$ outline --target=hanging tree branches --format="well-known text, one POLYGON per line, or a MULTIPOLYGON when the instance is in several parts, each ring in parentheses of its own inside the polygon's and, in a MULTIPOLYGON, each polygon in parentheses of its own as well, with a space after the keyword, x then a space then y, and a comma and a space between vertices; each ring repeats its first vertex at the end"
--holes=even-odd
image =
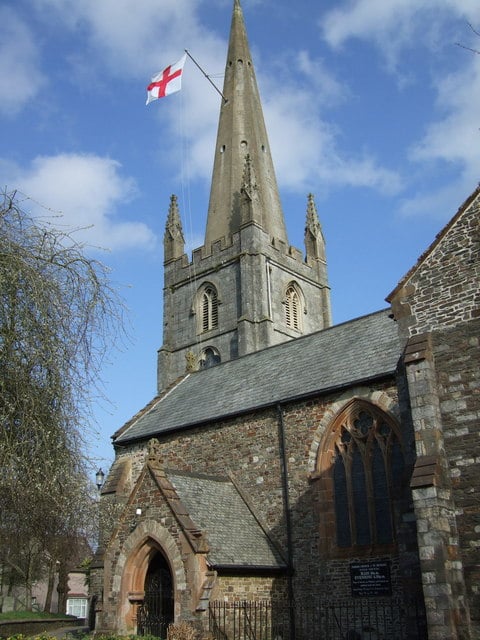
POLYGON ((52 559, 67 538, 86 534, 90 517, 91 501, 84 455, 92 389, 98 388, 99 372, 106 354, 123 331, 123 307, 116 292, 110 285, 106 268, 98 261, 87 257, 82 246, 69 234, 48 223, 42 223, 23 212, 13 194, 4 193, 0 198, 0 565, 9 568, 11 579, 22 581, 28 587, 45 564, 45 558, 52 559))

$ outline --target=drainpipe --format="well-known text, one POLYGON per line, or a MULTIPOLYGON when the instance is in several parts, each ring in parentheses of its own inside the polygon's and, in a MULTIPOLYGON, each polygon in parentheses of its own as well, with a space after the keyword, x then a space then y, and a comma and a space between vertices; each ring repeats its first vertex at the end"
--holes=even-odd
POLYGON ((287 543, 287 585, 289 612, 290 636, 290 640, 295 640, 295 619, 294 596, 293 582, 294 560, 291 516, 289 494, 288 471, 286 451, 285 428, 282 406, 278 402, 277 407, 280 454, 282 475, 282 483, 287 543))

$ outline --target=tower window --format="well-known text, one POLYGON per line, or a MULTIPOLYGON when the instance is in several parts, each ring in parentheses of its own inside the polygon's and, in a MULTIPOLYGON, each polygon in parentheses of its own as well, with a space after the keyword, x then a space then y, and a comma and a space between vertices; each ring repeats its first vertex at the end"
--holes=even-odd
POLYGON ((213 286, 209 285, 204 290, 201 299, 202 332, 205 332, 214 329, 218 327, 218 298, 216 290, 213 286))
POLYGON ((200 368, 204 369, 209 368, 218 364, 221 362, 221 357, 217 350, 211 347, 207 347, 203 352, 201 356, 199 364, 200 364, 200 368))
POLYGON ((297 331, 302 331, 301 316, 301 308, 302 306, 300 296, 295 286, 292 283, 287 289, 285 297, 285 320, 287 327, 288 327, 297 331))

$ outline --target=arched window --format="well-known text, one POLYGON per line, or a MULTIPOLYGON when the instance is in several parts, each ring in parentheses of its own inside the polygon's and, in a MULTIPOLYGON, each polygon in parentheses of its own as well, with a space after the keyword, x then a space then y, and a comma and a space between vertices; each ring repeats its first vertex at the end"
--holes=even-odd
POLYGON ((201 332, 209 331, 218 327, 218 298, 216 289, 211 285, 207 285, 203 290, 200 300, 201 324, 201 332))
POLYGON ((287 327, 288 327, 297 331, 302 331, 302 323, 301 318, 302 304, 300 295, 297 287, 292 283, 287 288, 284 301, 285 307, 285 320, 287 327))
POLYGON ((377 407, 365 401, 355 400, 337 417, 324 445, 317 476, 322 477, 327 496, 331 496, 331 503, 323 506, 332 512, 330 522, 335 524, 335 540, 338 548, 359 547, 390 544, 395 540, 393 507, 395 500, 401 496, 404 472, 404 459, 399 429, 395 421, 377 407))
POLYGON ((212 347, 207 347, 202 353, 199 363, 200 367, 205 369, 216 365, 220 363, 221 359, 220 355, 217 350, 212 347))

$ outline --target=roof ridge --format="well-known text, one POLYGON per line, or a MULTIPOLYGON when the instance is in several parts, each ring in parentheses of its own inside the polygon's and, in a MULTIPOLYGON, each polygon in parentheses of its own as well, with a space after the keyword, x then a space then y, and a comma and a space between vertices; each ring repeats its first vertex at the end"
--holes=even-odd
POLYGON ((170 394, 173 389, 184 381, 190 375, 190 371, 177 378, 160 393, 155 395, 148 403, 121 426, 111 437, 112 441, 116 439, 120 436, 137 421, 151 410, 168 395, 170 394))

